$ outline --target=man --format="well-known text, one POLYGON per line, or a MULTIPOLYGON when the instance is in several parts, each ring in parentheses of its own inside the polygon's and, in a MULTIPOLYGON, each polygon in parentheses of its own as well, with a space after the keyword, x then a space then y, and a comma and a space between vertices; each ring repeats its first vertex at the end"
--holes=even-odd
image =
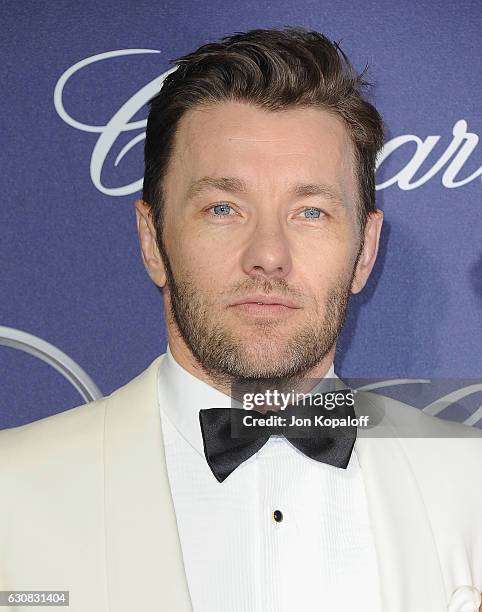
POLYGON ((357 437, 345 463, 311 458, 283 436, 271 436, 258 450, 220 475, 215 468, 216 453, 208 454, 215 430, 206 429, 213 408, 229 408, 232 384, 313 379, 334 380, 333 359, 350 294, 363 290, 376 259, 383 215, 375 206, 374 177, 376 156, 383 143, 382 119, 362 93, 364 83, 336 44, 317 33, 290 29, 252 31, 209 44, 182 58, 151 103, 146 136, 143 198, 135 203, 142 260, 153 282, 163 290, 169 349, 136 378, 106 398, 0 434, 0 587, 5 590, 59 589, 69 591, 72 611, 282 611, 287 610, 415 612, 478 611, 482 586, 482 496, 480 472, 482 445, 478 430, 441 421, 400 403, 367 392, 358 397, 386 420, 393 435, 357 437), (411 435, 399 435, 403 425, 411 435))

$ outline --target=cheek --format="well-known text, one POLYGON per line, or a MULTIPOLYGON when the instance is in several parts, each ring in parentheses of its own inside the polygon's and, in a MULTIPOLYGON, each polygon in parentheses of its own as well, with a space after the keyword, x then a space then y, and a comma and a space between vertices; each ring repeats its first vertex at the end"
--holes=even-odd
POLYGON ((352 270, 355 257, 354 247, 348 239, 342 239, 338 237, 331 239, 325 236, 316 241, 305 242, 302 248, 298 249, 294 261, 293 270, 296 276, 305 281, 307 286, 312 288, 313 293, 321 293, 338 282, 352 270))
POLYGON ((229 275, 235 268, 236 260, 239 266, 239 251, 238 244, 242 238, 239 234, 234 237, 232 229, 222 228, 204 227, 195 221, 191 222, 188 221, 173 227, 169 246, 177 265, 187 268, 197 275, 209 276, 215 279, 220 275, 229 275))
POLYGON ((226 255, 222 249, 218 249, 205 245, 201 245, 194 240, 184 240, 178 242, 171 259, 173 274, 192 283, 201 294, 208 295, 218 294, 236 278, 233 263, 233 258, 226 255))

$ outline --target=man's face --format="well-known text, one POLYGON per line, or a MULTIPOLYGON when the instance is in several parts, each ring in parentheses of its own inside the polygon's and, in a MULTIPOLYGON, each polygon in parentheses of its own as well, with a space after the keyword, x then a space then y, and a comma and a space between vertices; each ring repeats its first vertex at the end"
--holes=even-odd
MULTIPOLYGON (((177 334, 197 360, 212 376, 230 380, 288 378, 309 373, 333 349, 342 325, 350 292, 359 291, 366 280, 364 273, 357 275, 357 258, 361 244, 356 214, 357 196, 352 145, 345 127, 339 119, 322 110, 310 108, 269 112, 248 104, 229 102, 188 111, 180 122, 168 170, 163 184, 165 204, 163 235, 166 313, 169 335, 177 334)), ((373 234, 378 244, 379 226, 373 234)))

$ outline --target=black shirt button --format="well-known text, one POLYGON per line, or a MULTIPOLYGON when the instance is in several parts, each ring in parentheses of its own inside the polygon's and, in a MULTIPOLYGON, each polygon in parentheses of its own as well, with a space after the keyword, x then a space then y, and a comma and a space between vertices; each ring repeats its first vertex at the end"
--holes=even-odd
POLYGON ((279 510, 275 510, 273 513, 273 519, 277 522, 281 522, 283 519, 283 515, 281 511, 279 510))

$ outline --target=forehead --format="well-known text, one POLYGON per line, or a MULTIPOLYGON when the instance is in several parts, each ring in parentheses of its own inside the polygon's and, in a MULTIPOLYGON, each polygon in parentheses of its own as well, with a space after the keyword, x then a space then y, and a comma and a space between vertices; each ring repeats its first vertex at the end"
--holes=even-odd
POLYGON ((353 146, 347 130, 341 119, 325 110, 317 108, 292 108, 280 111, 268 111, 247 103, 239 102, 224 102, 209 106, 197 107, 186 112, 179 122, 169 166, 167 181, 174 176, 176 181, 190 181, 206 176, 238 176, 255 188, 267 186, 282 188, 295 180, 328 182, 337 187, 347 199, 354 196, 354 165, 353 146))

